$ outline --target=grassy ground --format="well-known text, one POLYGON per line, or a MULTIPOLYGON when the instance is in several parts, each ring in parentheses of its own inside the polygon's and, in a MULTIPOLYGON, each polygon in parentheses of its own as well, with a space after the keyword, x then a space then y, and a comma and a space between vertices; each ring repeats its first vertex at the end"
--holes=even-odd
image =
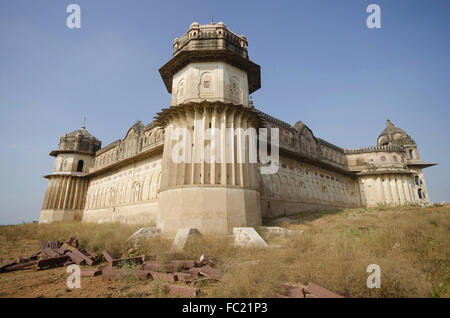
MULTIPOLYGON (((305 284, 313 282, 347 297, 450 297, 450 205, 440 207, 418 207, 350 209, 324 212, 304 213, 292 216, 280 223, 271 222, 286 228, 304 230, 304 235, 292 238, 267 238, 270 244, 280 247, 261 249, 242 249, 233 247, 229 237, 204 237, 194 242, 181 254, 168 253, 172 242, 161 238, 150 240, 144 243, 135 254, 157 255, 160 260, 177 259, 197 259, 203 253, 229 264, 258 259, 258 264, 236 266, 227 271, 222 282, 200 286, 204 297, 273 297, 283 284, 305 284), (369 264, 378 264, 381 268, 381 289, 370 289, 366 287, 367 274, 366 269, 369 264)), ((100 277, 82 277, 81 289, 67 290, 65 267, 39 271, 29 269, 0 274, 0 297, 161 297, 160 282, 128 280, 111 282, 103 282, 100 277)), ((39 250, 39 241, 55 239, 66 240, 75 233, 82 247, 100 252, 108 248, 117 258, 127 252, 130 246, 125 239, 140 227, 115 224, 54 223, 50 224, 28 224, 0 227, 0 259, 13 259, 20 255, 27 256, 39 250)))

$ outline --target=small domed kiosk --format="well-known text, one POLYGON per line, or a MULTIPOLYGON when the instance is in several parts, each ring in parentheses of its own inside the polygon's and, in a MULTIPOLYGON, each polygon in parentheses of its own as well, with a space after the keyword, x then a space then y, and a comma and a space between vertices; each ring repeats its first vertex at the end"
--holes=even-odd
POLYGON ((93 136, 83 127, 80 129, 61 136, 58 150, 51 151, 50 156, 55 157, 55 162, 52 174, 45 176, 49 181, 45 195, 39 220, 40 223, 47 223, 55 221, 60 221, 81 220, 83 211, 88 183, 87 174, 88 168, 93 166, 95 154, 101 147, 101 141, 93 136))

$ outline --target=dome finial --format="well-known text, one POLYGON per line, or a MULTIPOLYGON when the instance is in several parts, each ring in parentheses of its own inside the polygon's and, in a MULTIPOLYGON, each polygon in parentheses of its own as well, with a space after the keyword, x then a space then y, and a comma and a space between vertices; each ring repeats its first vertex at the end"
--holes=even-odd
POLYGON ((387 118, 386 123, 386 127, 395 127, 395 125, 388 119, 390 118, 387 118))
POLYGON ((86 117, 84 117, 82 127, 81 125, 81 129, 85 130, 86 128, 86 117))

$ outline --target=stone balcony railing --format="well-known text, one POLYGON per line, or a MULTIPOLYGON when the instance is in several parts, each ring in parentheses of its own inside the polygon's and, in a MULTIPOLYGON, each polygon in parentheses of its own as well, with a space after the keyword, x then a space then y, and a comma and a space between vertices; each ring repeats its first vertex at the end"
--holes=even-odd
POLYGON ((361 153, 378 152, 402 152, 404 147, 400 146, 371 146, 369 147, 368 147, 344 149, 345 154, 357 154, 361 153))

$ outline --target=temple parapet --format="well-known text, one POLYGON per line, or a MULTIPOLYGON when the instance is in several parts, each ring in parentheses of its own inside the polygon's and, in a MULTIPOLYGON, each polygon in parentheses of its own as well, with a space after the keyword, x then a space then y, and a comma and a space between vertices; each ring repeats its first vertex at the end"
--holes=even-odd
POLYGON ((377 152, 402 152, 404 147, 400 146, 391 146, 385 145, 387 146, 373 146, 358 148, 354 148, 344 149, 345 154, 356 154, 360 153, 377 152))
POLYGON ((97 151, 95 157, 94 167, 88 172, 94 172, 114 164, 125 159, 131 158, 139 154, 148 150, 158 144, 162 144, 164 137, 164 129, 154 124, 153 122, 146 126, 145 126, 138 120, 128 131, 124 139, 116 141, 97 151))
POLYGON ((311 129, 302 122, 299 121, 293 126, 288 123, 263 112, 258 110, 262 117, 266 122, 265 126, 269 128, 279 128, 279 132, 280 140, 279 145, 281 151, 286 150, 290 152, 314 161, 319 165, 330 165, 341 170, 348 170, 347 159, 343 149, 320 138, 315 137, 311 129))
POLYGON ((193 22, 186 33, 180 38, 175 38, 173 45, 173 55, 177 55, 180 51, 186 51, 208 49, 227 49, 236 53, 247 59, 248 59, 248 53, 247 49, 248 43, 246 37, 242 35, 238 35, 227 28, 224 23, 220 22, 216 24, 212 23, 205 25, 200 25, 196 22, 193 22))

